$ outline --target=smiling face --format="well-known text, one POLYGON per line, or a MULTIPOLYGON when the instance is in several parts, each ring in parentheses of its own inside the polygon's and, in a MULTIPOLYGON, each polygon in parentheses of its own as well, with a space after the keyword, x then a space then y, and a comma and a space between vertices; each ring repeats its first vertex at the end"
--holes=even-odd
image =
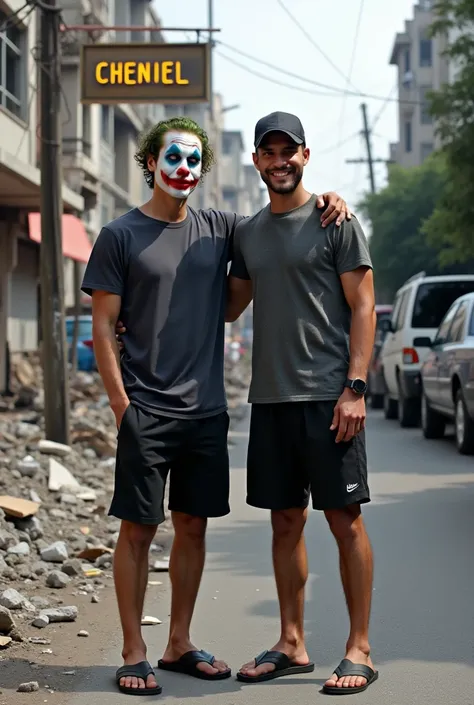
POLYGON ((309 149, 301 145, 296 144, 287 134, 280 132, 272 132, 266 137, 253 156, 255 166, 260 173, 262 179, 269 189, 278 194, 288 194, 294 192, 302 180, 304 166, 309 162, 309 149))
POLYGON ((163 138, 163 145, 158 156, 158 160, 155 164, 155 172, 156 182, 159 187, 174 198, 187 199, 200 182, 202 168, 202 145, 200 139, 191 133, 171 131, 165 134, 163 138))

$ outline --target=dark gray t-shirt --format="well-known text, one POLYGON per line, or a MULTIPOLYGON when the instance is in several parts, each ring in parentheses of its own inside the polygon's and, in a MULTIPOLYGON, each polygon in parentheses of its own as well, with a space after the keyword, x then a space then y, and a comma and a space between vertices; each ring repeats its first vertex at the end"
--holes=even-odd
POLYGON ((344 295, 340 275, 362 266, 372 266, 367 241, 357 220, 345 221, 339 228, 332 224, 325 229, 320 224, 321 211, 316 208, 316 196, 312 196, 305 205, 287 213, 273 214, 268 206, 236 227, 234 251, 231 273, 235 277, 252 280, 254 321, 252 373, 249 401, 253 403, 265 403, 316 400, 336 400, 341 395, 348 374, 351 312, 344 295))
POLYGON ((198 211, 188 208, 187 218, 181 223, 165 223, 147 216, 137 207, 103 228, 94 246, 84 277, 82 288, 89 295, 95 290, 107 291, 122 297, 121 319, 128 330, 123 338, 124 350, 121 356, 121 367, 125 389, 131 401, 148 411, 179 418, 200 418, 220 413, 226 409, 223 370, 226 288, 226 276, 235 226, 242 219, 238 215, 208 210, 198 211))

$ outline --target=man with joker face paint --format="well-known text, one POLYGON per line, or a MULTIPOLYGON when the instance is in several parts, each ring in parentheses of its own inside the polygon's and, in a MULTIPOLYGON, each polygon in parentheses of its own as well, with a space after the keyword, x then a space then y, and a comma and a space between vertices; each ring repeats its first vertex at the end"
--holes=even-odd
MULTIPOLYGON (((118 438, 114 495, 109 513, 122 521, 114 559, 114 578, 123 633, 123 667, 116 672, 119 691, 130 694, 155 694, 161 692, 142 637, 141 624, 148 574, 148 553, 159 524, 164 521, 165 484, 170 474, 169 506, 175 531, 169 569, 172 589, 169 643, 158 667, 210 680, 226 679, 232 674, 227 664, 193 645, 190 636, 190 626, 204 565, 207 519, 229 514, 229 462, 227 446, 228 418, 223 369, 227 267, 231 259, 234 230, 243 216, 214 210, 194 210, 186 201, 213 165, 213 153, 206 133, 191 119, 180 117, 161 122, 142 138, 135 158, 152 190, 152 199, 104 226, 94 246, 81 288, 92 296, 94 349, 97 363, 117 422, 118 438), (117 344, 116 331, 123 332, 121 350, 117 344)), ((333 192, 317 198, 323 226, 352 217, 344 202, 333 192)))

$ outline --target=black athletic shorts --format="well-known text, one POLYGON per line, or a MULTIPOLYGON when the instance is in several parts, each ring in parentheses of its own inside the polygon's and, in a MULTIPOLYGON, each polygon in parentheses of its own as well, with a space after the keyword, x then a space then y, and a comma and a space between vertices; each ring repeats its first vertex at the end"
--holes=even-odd
POLYGON ((254 404, 252 408, 247 469, 247 501, 251 506, 273 510, 282 510, 307 506, 311 495, 314 509, 321 510, 337 509, 352 504, 370 502, 370 495, 367 480, 367 466, 364 431, 348 442, 335 443, 337 432, 330 430, 336 401, 314 401, 266 404, 254 404))
POLYGON ((149 413, 132 404, 126 410, 119 429, 115 477, 115 490, 109 514, 120 519, 140 524, 158 525, 164 521, 164 500, 167 477, 170 472, 169 510, 206 518, 223 516, 229 513, 229 459, 227 441, 229 418, 227 412, 201 419, 182 420, 149 413))

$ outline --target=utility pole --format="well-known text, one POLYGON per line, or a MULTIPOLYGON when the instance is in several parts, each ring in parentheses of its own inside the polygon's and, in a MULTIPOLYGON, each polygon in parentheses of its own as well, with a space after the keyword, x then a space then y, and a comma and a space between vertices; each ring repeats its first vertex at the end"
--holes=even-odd
POLYGON ((367 152, 367 156, 369 171, 369 176, 371 188, 372 193, 376 193, 374 172, 372 155, 371 142, 371 137, 369 129, 367 113, 367 106, 364 102, 361 106, 363 121, 363 129, 367 152))
POLYGON ((364 102, 361 107, 363 122, 363 128, 362 133, 364 137, 367 153, 367 158, 351 159, 346 159, 346 163, 355 164, 368 164, 369 170, 369 178, 371 190, 372 193, 376 193, 375 177, 374 172, 374 163, 384 163, 386 164, 391 163, 391 160, 381 159, 382 158, 374 159, 372 155, 371 138, 371 132, 368 121, 367 106, 364 102))
MULTIPOLYGON (((213 52, 214 46, 213 37, 213 33, 209 31, 209 39, 208 39, 210 47, 209 58, 209 71, 210 93, 210 115, 211 123, 214 124, 214 91, 213 78, 213 52)), ((208 0, 208 25, 209 29, 214 29, 214 0, 208 0)))
POLYGON ((40 89, 39 93, 41 104, 40 130, 41 142, 41 245, 40 249, 42 353, 44 383, 46 439, 69 445, 69 390, 67 368, 64 311, 64 283, 62 245, 62 207, 61 125, 60 121, 61 95, 60 83, 61 79, 60 36, 60 18, 57 0, 42 0, 40 8, 40 89))

